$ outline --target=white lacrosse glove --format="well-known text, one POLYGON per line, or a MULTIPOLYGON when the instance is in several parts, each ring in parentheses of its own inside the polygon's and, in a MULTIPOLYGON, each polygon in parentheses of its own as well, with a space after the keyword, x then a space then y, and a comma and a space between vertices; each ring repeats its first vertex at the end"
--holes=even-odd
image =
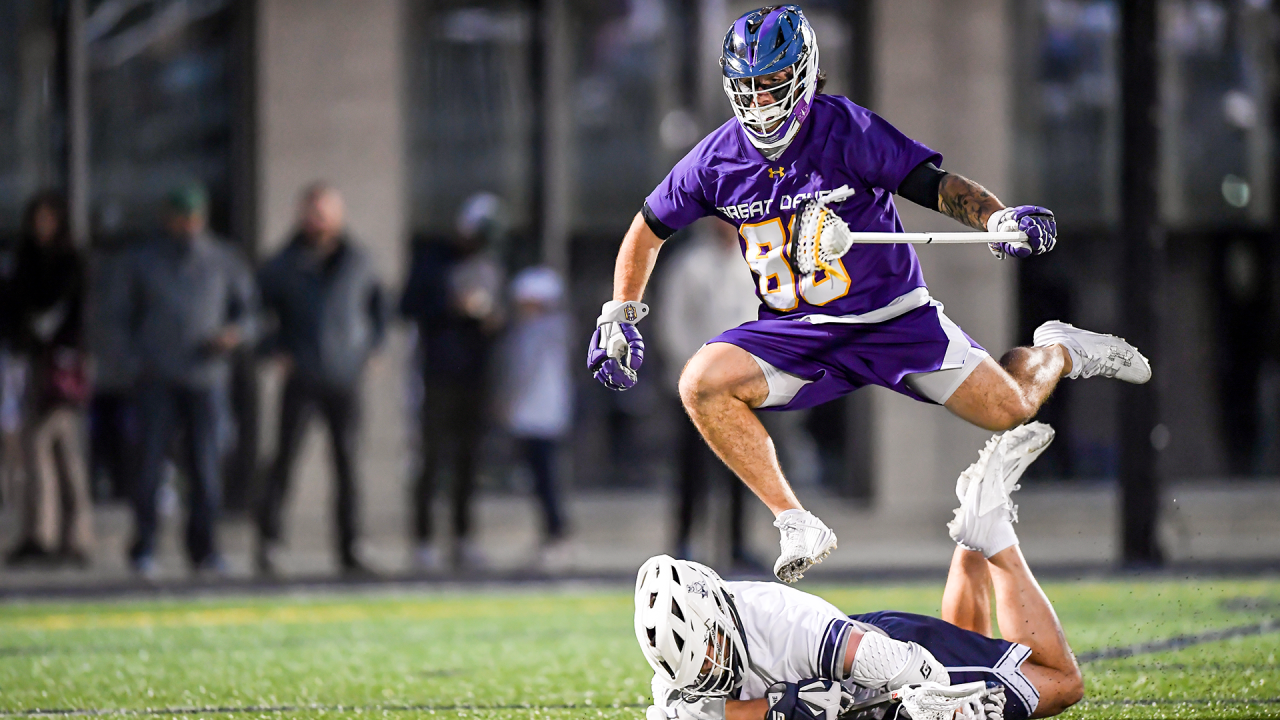
POLYGON ((794 271, 802 276, 810 276, 820 269, 835 274, 834 263, 846 254, 853 243, 848 224, 828 207, 842 202, 854 194, 854 190, 845 185, 820 198, 804 200, 797 211, 798 219, 791 241, 791 246, 786 256, 794 271))

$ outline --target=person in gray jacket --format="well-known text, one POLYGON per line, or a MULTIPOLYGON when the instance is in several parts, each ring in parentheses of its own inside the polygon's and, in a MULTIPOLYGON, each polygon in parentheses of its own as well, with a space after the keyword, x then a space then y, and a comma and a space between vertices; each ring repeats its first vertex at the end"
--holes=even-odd
POLYGON ((385 295, 370 257, 346 234, 344 202, 335 187, 317 182, 304 189, 299 203, 298 230, 285 247, 262 268, 259 277, 266 310, 277 318, 278 328, 263 349, 283 360, 287 375, 282 398, 277 456, 268 479, 259 517, 260 538, 256 560, 260 573, 276 572, 284 502, 292 469, 312 411, 319 410, 329 428, 336 486, 335 511, 339 557, 343 573, 368 574, 355 549, 358 534, 357 449, 359 433, 360 383, 367 361, 383 341, 386 320, 385 295))
POLYGON ((154 574, 157 524, 157 499, 170 449, 178 433, 186 442, 174 456, 189 484, 189 518, 186 530, 186 548, 195 569, 222 574, 226 570, 216 545, 215 527, 220 507, 220 454, 218 429, 226 404, 224 394, 229 369, 227 355, 242 344, 254 341, 258 301, 251 270, 237 249, 206 231, 208 196, 201 186, 191 185, 175 188, 166 199, 165 236, 131 250, 118 280, 124 284, 122 292, 111 294, 120 301, 101 318, 119 337, 127 338, 127 351, 139 371, 138 404, 142 421, 142 455, 140 473, 133 493, 137 535, 129 553, 133 569, 146 577, 154 574))

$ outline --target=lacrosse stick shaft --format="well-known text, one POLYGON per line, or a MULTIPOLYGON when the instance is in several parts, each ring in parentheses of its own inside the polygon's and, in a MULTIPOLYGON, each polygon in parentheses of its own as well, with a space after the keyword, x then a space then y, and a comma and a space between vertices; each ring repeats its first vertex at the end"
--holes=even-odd
POLYGON ((854 704, 849 707, 840 714, 838 718, 849 718, 854 716, 858 713, 864 711, 887 705, 895 704, 899 702, 898 698, 891 692, 885 692, 854 704))
POLYGON ((866 244, 890 244, 897 243, 920 244, 960 244, 1005 242, 1030 246, 1025 233, 1015 231, 1013 232, 937 232, 915 233, 861 232, 853 232, 849 234, 853 243, 866 244))

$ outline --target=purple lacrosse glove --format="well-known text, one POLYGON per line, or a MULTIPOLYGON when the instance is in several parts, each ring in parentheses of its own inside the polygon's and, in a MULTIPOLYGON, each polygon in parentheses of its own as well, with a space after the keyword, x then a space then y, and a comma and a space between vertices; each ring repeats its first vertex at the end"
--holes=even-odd
POLYGON ((1007 255, 1023 258, 1048 252, 1052 250, 1056 242, 1056 223, 1053 213, 1047 209, 1039 206, 1020 206, 1005 208, 992 214, 986 226, 989 232, 1000 232, 1019 231, 1026 234, 1029 247, 1018 244, 1003 242, 989 244, 991 251, 998 259, 1002 259, 1007 255))
POLYGON ((620 391, 630 389, 638 381, 637 372, 643 363, 644 355, 644 341, 634 324, 648 314, 648 307, 642 303, 631 301, 626 302, 612 301, 604 305, 588 348, 588 368, 597 380, 612 390, 620 391))

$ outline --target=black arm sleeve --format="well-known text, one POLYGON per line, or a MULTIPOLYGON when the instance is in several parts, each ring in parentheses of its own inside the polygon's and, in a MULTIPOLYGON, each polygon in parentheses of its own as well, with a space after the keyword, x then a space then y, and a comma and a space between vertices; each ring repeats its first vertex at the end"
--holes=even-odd
POLYGON ((939 168, 933 162, 927 161, 917 166, 904 178, 899 187, 896 194, 914 203, 931 210, 937 211, 939 207, 939 190, 942 179, 947 173, 939 168))
POLYGON ((650 229, 659 239, 663 240, 667 239, 677 231, 665 225, 656 215, 652 210, 646 201, 643 206, 642 210, 642 214, 646 223, 650 229))

